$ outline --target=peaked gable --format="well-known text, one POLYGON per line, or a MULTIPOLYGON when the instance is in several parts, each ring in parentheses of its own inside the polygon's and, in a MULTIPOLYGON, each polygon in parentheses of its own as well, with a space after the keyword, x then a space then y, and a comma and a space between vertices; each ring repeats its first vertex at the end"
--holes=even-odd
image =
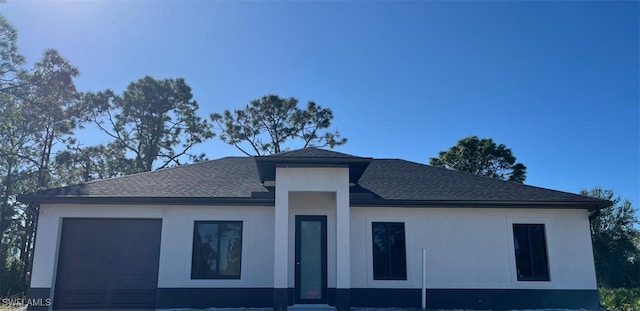
POLYGON ((291 167, 349 167, 349 182, 356 183, 364 172, 372 159, 321 149, 315 147, 311 147, 302 149, 280 153, 268 156, 261 156, 255 157, 256 163, 258 167, 259 177, 261 182, 270 181, 274 181, 275 177, 276 167, 280 167, 284 166, 291 167))

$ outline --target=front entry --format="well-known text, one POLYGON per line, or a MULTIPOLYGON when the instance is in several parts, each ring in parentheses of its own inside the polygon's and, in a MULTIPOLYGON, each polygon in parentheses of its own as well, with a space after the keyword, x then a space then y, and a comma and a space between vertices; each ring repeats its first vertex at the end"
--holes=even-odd
POLYGON ((327 241, 326 216, 296 216, 295 257, 295 304, 327 304, 327 241))

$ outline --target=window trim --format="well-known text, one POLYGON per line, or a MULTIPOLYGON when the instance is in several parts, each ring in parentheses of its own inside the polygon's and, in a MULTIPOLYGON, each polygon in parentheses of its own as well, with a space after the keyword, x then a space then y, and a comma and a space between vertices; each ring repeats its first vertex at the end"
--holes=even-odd
POLYGON ((371 264, 371 273, 373 281, 407 281, 409 273, 408 270, 409 268, 407 263, 408 259, 407 244, 407 235, 406 222, 404 221, 380 220, 381 221, 371 220, 369 233, 370 232, 371 258, 370 262, 371 264), (399 277, 390 276, 378 277, 376 276, 375 265, 375 258, 374 243, 373 238, 374 234, 373 232, 375 224, 383 224, 387 225, 392 224, 401 224, 402 226, 404 238, 404 275, 399 277))
MULTIPOLYGON (((194 222, 191 240, 191 251, 190 271, 189 275, 191 280, 240 280, 242 276, 242 262, 243 256, 242 254, 244 250, 243 240, 244 236, 244 222, 241 220, 194 220, 194 222), (240 224, 240 259, 239 257, 240 265, 239 270, 237 275, 220 275, 218 270, 216 275, 212 277, 202 277, 194 276, 193 264, 195 257, 195 239, 197 232, 199 224, 240 224)), ((218 241, 218 248, 220 247, 220 243, 218 241)), ((219 263, 219 257, 217 261, 219 263)))
POLYGON ((507 234, 505 241, 507 244, 507 249, 508 253, 504 254, 507 256, 510 267, 511 285, 515 288, 530 288, 534 289, 538 288, 543 289, 556 287, 554 277, 556 274, 554 268, 554 257, 555 259, 554 243, 555 239, 553 234, 554 230, 554 226, 553 219, 546 217, 535 217, 524 215, 515 215, 506 217, 505 231, 507 234), (517 268, 515 256, 515 244, 514 239, 513 224, 543 224, 545 227, 546 245, 547 257, 547 265, 549 280, 547 281, 534 281, 518 280, 517 272, 517 268))

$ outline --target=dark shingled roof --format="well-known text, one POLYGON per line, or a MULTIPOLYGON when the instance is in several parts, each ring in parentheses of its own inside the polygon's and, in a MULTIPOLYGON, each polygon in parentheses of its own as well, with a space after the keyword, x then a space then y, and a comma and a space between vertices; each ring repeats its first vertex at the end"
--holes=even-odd
POLYGON ((366 189, 370 189, 382 198, 398 200, 411 200, 492 201, 590 201, 594 199, 575 194, 547 189, 475 175, 398 159, 374 159, 360 179, 359 185, 366 189))
POLYGON ((43 196, 80 196, 111 197, 250 197, 253 191, 268 191, 261 184, 257 177, 257 168, 253 159, 249 157, 226 157, 220 159, 129 175, 116 178, 94 181, 83 184, 44 190, 28 195, 43 196))
MULTIPOLYGON (((545 205, 572 206, 582 208, 599 208, 609 206, 611 202, 564 192, 493 179, 398 159, 372 159, 357 184, 352 187, 352 204, 373 205, 393 204, 398 205, 425 204, 474 205, 495 205, 500 203, 511 206, 529 206, 545 205)), ((46 202, 60 202, 64 200, 101 198, 111 202, 120 201, 143 202, 147 199, 164 200, 171 198, 170 202, 179 202, 197 199, 216 200, 234 199, 240 202, 256 200, 273 204, 273 189, 269 189, 260 183, 256 161, 254 157, 227 157, 214 160, 109 179, 90 182, 85 184, 50 189, 23 195, 18 198, 23 201, 46 202)), ((315 148, 311 148, 283 153, 276 156, 314 157, 321 158, 353 156, 315 148)))

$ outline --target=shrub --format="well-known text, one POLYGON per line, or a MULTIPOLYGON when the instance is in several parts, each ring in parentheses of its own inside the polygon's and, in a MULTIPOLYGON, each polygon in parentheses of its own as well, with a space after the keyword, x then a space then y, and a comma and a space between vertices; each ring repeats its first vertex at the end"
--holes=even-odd
POLYGON ((599 290, 601 302, 603 306, 607 309, 611 311, 640 311, 640 288, 617 288, 615 289, 601 289, 599 290))

